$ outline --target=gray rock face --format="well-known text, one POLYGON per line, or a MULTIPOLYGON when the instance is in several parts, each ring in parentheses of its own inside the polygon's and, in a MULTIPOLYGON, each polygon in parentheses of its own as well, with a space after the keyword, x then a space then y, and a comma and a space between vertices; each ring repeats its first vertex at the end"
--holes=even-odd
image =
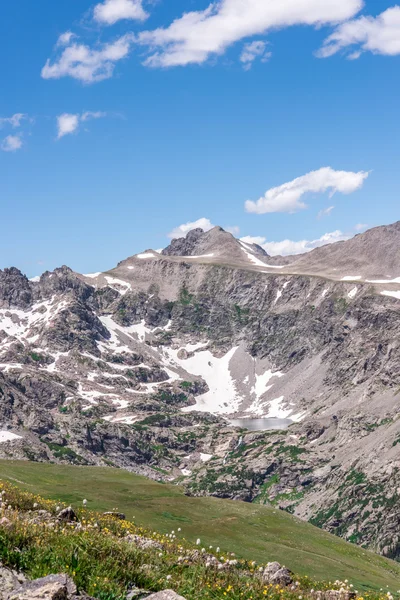
POLYGON ((173 239, 170 245, 162 251, 162 254, 168 256, 189 256, 195 254, 196 243, 197 243, 204 233, 204 232, 201 228, 197 228, 190 231, 187 236, 183 238, 173 239))
POLYGON ((23 584, 7 594, 4 600, 71 600, 76 593, 76 587, 71 579, 65 575, 50 575, 43 578, 23 583, 23 584))
POLYGON ((3 568, 0 563, 0 600, 7 600, 9 594, 14 590, 19 587, 25 582, 25 578, 23 575, 9 569, 3 568))
POLYGON ((16 268, 12 267, 3 271, 0 270, 0 308, 6 308, 15 307, 23 309, 28 308, 32 303, 32 296, 33 298, 32 288, 27 278, 16 268))

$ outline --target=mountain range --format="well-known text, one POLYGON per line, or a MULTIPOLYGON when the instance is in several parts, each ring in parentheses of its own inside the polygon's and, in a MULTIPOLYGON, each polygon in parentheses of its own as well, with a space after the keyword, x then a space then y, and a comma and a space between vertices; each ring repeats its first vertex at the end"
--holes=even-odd
POLYGON ((297 256, 271 257, 258 245, 242 242, 218 226, 207 232, 197 228, 159 252, 148 249, 119 263, 114 269, 103 273, 79 274, 64 266, 30 281, 15 267, 0 271, 0 457, 122 467, 153 478, 183 484, 190 495, 211 495, 277 506, 349 540, 396 558, 400 556, 398 503, 400 499, 400 319, 400 221, 297 256), (276 429, 251 431, 244 420, 275 419, 276 429))

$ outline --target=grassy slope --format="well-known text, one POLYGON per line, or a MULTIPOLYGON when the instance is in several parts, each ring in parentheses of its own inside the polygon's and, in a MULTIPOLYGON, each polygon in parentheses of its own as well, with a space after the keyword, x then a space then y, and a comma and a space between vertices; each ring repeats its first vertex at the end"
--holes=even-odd
POLYGON ((205 546, 212 545, 233 552, 242 557, 259 561, 277 560, 299 574, 306 574, 317 579, 349 579, 358 589, 366 585, 376 589, 382 587, 400 588, 400 565, 348 543, 295 518, 285 512, 252 504, 209 498, 191 498, 184 495, 182 489, 172 485, 165 485, 116 469, 68 466, 0 460, 0 478, 13 482, 25 489, 49 498, 77 504, 87 497, 91 510, 109 510, 115 507, 126 513, 128 520, 135 516, 136 522, 140 525, 164 532, 181 527, 186 538, 193 542, 199 536, 205 546))

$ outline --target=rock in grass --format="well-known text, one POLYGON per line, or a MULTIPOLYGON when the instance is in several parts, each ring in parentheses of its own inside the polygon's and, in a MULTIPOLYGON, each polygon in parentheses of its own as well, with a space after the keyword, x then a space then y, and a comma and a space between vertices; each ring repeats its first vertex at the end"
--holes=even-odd
POLYGON ((149 595, 146 600, 186 600, 185 598, 177 594, 177 593, 172 590, 165 590, 149 595))
POLYGON ((138 548, 145 549, 152 548, 159 549, 161 550, 163 546, 158 542, 152 539, 137 535, 133 534, 129 534, 124 538, 127 542, 135 544, 138 548))
POLYGON ((76 594, 76 586, 68 576, 60 574, 61 575, 52 575, 32 581, 26 582, 15 590, 5 596, 5 600, 70 600, 72 595, 76 594))
POLYGON ((61 510, 57 516, 58 520, 69 522, 77 522, 78 518, 76 514, 72 508, 68 507, 62 510, 61 510))
POLYGON ((278 584, 284 586, 290 585, 293 581, 292 574, 287 568, 282 566, 277 562, 268 563, 263 573, 263 580, 268 583, 274 584, 278 584))
POLYGON ((25 577, 21 574, 16 573, 16 572, 9 569, 5 568, 0 565, 0 600, 6 600, 10 592, 21 586, 25 581, 25 577))
POLYGON ((7 528, 11 528, 12 526, 12 522, 6 517, 2 517, 0 520, 0 527, 7 528))
POLYGON ((120 520, 124 520, 126 519, 126 515, 123 513, 110 511, 108 512, 103 513, 103 516, 110 516, 120 520))

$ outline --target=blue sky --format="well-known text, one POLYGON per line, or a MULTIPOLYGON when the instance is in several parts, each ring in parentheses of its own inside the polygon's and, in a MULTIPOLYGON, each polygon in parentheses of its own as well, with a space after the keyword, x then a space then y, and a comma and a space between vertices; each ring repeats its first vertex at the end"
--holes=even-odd
POLYGON ((385 0, 282 0, 278 3, 266 0, 223 0, 210 8, 208 0, 142 1, 138 0, 68 1, 41 0, 40 7, 30 0, 6 3, 0 25, 2 95, 0 99, 0 195, 1 209, 0 268, 13 265, 32 276, 65 263, 81 273, 111 269, 119 260, 149 247, 160 248, 168 243, 167 234, 185 223, 208 219, 205 223, 233 227, 238 236, 259 238, 268 251, 299 251, 326 241, 352 235, 363 228, 399 220, 400 6, 385 0))

